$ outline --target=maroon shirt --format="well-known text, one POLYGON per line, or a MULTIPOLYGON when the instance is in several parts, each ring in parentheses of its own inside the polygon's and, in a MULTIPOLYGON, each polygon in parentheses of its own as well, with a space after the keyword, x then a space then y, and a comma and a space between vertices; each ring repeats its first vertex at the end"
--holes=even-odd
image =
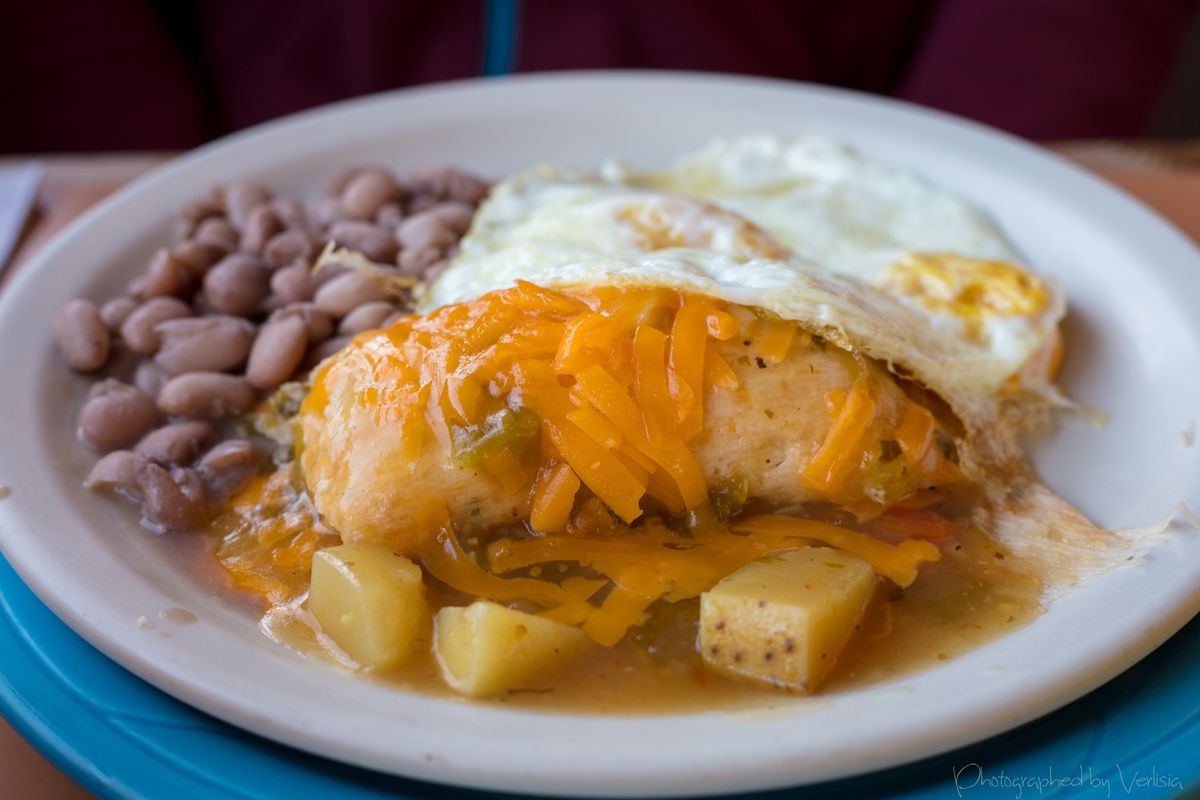
MULTIPOLYGON (((737 0, 524 0, 519 9, 513 71, 615 67, 687 69, 754 74, 811 81, 891 95, 964 115, 1036 139, 1142 134, 1174 63, 1179 38, 1199 0, 737 0)), ((286 113, 343 98, 426 82, 476 76, 483 67, 489 20, 483 0, 345 0, 341 2, 296 2, 292 0, 17 0, 0 4, 0 152, 180 148, 286 113)))

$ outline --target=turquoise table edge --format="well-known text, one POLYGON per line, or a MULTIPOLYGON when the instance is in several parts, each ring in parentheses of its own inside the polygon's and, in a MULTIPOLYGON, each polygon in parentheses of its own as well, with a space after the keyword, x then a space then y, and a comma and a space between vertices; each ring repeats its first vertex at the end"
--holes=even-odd
MULTIPOLYGON (((507 796, 415 781, 359 769, 310 755, 244 732, 177 701, 133 676, 82 640, 40 603, 6 562, 0 559, 0 711, 20 734, 87 790, 104 798, 335 798, 489 799, 507 796)), ((1049 716, 978 745, 902 767, 835 782, 748 795, 756 800, 804 798, 932 800, 936 798, 1158 798, 1200 795, 1200 618, 1196 618, 1152 655, 1102 688, 1049 716)))

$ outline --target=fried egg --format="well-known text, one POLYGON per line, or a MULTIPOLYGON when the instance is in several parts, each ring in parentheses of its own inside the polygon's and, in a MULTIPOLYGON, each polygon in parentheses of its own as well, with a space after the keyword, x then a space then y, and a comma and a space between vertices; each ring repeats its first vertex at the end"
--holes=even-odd
MULTIPOLYGON (((875 165, 839 148, 826 185, 794 176, 776 185, 763 182, 770 158, 743 158, 744 152, 780 155, 782 171, 793 161, 819 174, 820 149, 814 143, 789 149, 776 139, 748 139, 718 144, 685 160, 673 171, 644 175, 609 167, 604 175, 545 165, 499 183, 479 211, 455 261, 429 290, 421 308, 428 310, 512 285, 517 280, 562 282, 566 276, 620 261, 623 277, 669 286, 687 276, 714 279, 704 289, 732 302, 750 302, 787 317, 793 298, 804 295, 819 274, 828 282, 850 281, 855 285, 835 289, 840 296, 856 296, 862 281, 891 301, 888 310, 867 314, 873 321, 910 313, 924 318, 931 333, 925 350, 959 381, 996 393, 1018 386, 1048 395, 1059 348, 1057 325, 1066 307, 1058 287, 1012 262, 996 259, 1012 255, 994 227, 960 200, 905 173, 875 165), (942 224, 963 229, 962 236, 906 235, 907 227, 937 231, 942 224), (847 208, 861 203, 861 219, 883 219, 878 230, 852 224, 847 208), (744 160, 749 162, 741 183, 730 177, 744 160), (812 239, 818 246, 803 248, 796 243, 812 239), (790 213, 775 211, 776 200, 790 213), (928 245, 937 250, 905 250, 928 245), (873 181, 893 188, 884 192, 873 181)), ((864 327, 844 304, 821 300, 823 325, 831 329, 864 327)), ((918 343, 897 341, 900 351, 918 343)))
POLYGON ((1020 265, 1020 258, 991 219, 964 199, 908 171, 863 157, 847 144, 818 136, 791 137, 751 135, 717 140, 681 158, 668 170, 640 172, 612 161, 602 170, 609 180, 683 195, 712 203, 745 217, 796 253, 826 269, 859 277, 921 309, 944 334, 985 341, 995 357, 1017 367, 1011 372, 1027 387, 1046 395, 1062 349, 1057 328, 1066 308, 1057 286, 1020 265))
POLYGON ((679 160, 667 170, 640 172, 611 161, 602 171, 611 180, 705 200, 746 217, 797 253, 834 271, 866 277, 898 254, 908 252, 950 252, 970 258, 1015 262, 1020 259, 988 217, 961 198, 908 171, 866 158, 844 143, 817 136, 795 137, 751 135, 717 140, 679 160))

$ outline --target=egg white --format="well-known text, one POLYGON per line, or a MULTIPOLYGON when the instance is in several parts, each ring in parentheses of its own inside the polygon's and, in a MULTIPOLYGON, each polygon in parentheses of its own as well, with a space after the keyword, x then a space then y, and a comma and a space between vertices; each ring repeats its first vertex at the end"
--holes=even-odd
MULTIPOLYGON (((975 257, 1012 257, 1001 235, 983 216, 959 199, 907 173, 868 161, 844 147, 823 141, 746 137, 717 142, 662 173, 636 173, 610 166, 600 175, 573 168, 542 166, 499 182, 478 212, 454 262, 424 294, 421 310, 464 301, 523 279, 547 285, 613 279, 684 288, 759 307, 811 326, 858 331, 876 341, 870 351, 906 367, 949 373, 939 385, 969 385, 999 393, 1033 356, 1051 344, 1066 305, 1056 287, 1045 281, 1046 303, 1026 314, 959 314, 893 279, 894 265, 903 262, 909 248, 928 247, 975 257), (811 288, 820 276, 836 297, 811 298, 811 288), (811 239, 821 246, 797 249, 797 242, 811 239), (886 329, 893 341, 885 347, 877 341, 886 329)), ((947 258, 945 272, 968 287, 973 279, 947 258)), ((1028 388, 1047 391, 1050 384, 1041 378, 1028 388)))
POLYGON ((866 278, 903 252, 951 252, 974 258, 1019 261, 1019 257, 988 217, 963 199, 909 171, 866 158, 844 143, 818 136, 784 137, 769 135, 750 135, 716 140, 699 150, 684 156, 666 170, 640 172, 611 161, 603 169, 608 179, 709 201, 749 219, 797 253, 832 270, 866 278))

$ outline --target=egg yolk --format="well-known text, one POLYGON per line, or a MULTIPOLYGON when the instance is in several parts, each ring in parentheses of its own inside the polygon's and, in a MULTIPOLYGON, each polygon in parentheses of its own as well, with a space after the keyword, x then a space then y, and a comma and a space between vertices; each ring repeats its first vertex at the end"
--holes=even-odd
POLYGON ((988 319, 995 317, 1034 317, 1046 309, 1050 301, 1049 290, 1040 278, 1008 262, 970 258, 950 253, 910 253, 884 270, 877 280, 880 285, 901 295, 913 298, 932 311, 958 317, 966 323, 969 334, 978 336, 988 319))

